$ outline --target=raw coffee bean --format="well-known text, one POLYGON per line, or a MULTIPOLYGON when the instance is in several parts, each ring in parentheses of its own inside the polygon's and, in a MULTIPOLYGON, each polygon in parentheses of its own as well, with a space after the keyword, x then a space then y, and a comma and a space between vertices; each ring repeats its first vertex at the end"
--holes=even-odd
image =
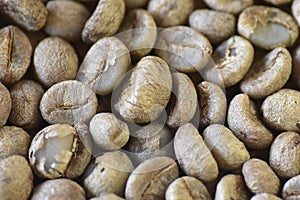
POLYGON ((300 92, 296 90, 288 89, 282 89, 277 92, 267 97, 263 102, 261 109, 263 116, 263 121, 270 127, 279 131, 293 131, 300 132, 300 121, 299 117, 300 113, 300 92))
MULTIPOLYGON (((21 0, 16 0, 10 1, 2 0, 0 1, 1 13, 4 13, 14 20, 15 22, 29 31, 36 31, 41 29, 45 24, 47 18, 47 14, 48 14, 47 10, 43 3, 39 0, 29 0, 25 1, 21 0)), ((23 48, 23 52, 27 50, 28 46, 24 46, 27 47, 27 48, 23 48)))
POLYGON ((258 117, 258 113, 255 106, 253 101, 249 97, 247 94, 237 94, 232 100, 229 105, 228 112, 227 120, 229 127, 235 135, 238 138, 248 147, 254 149, 264 149, 270 146, 273 140, 273 136, 271 132, 262 124, 258 117))
MULTIPOLYGON (((293 63, 292 67, 293 67, 292 73, 292 77, 296 87, 297 87, 298 90, 300 90, 300 77, 299 79, 300 75, 300 46, 297 46, 293 53, 293 55, 292 59, 293 63)), ((300 6, 300 3, 299 4, 300 6)))
POLYGON ((170 158, 166 157, 158 157, 147 160, 139 165, 131 174, 128 179, 126 185, 125 196, 127 200, 150 200, 163 199, 166 191, 170 183, 176 179, 179 176, 178 167, 175 161, 170 158))
POLYGON ((252 200, 282 200, 282 199, 272 194, 264 193, 259 193, 261 194, 257 194, 250 199, 252 200))
POLYGON ((75 2, 71 1, 61 0, 59 1, 49 1, 46 6, 48 11, 48 15, 46 23, 44 29, 47 34, 51 36, 57 36, 69 41, 77 41, 81 39, 81 33, 85 23, 90 15, 89 11, 85 6, 80 3, 75 2))
POLYGON ((9 122, 13 125, 23 128, 27 130, 30 129, 35 129, 40 128, 43 123, 43 120, 39 108, 40 101, 44 93, 43 87, 38 83, 34 81, 30 80, 21 80, 10 89, 10 91, 12 102, 12 107, 11 112, 9 118, 9 122))
POLYGON ((200 124, 202 127, 206 127, 210 125, 211 124, 223 124, 225 120, 227 107, 227 102, 225 94, 223 90, 217 85, 213 83, 205 81, 202 81, 197 87, 199 95, 200 107, 200 124))
POLYGON ((82 31, 82 40, 86 43, 93 43, 100 39, 104 37, 108 37, 114 35, 117 31, 124 17, 125 13, 125 4, 123 0, 100 0, 96 8, 91 16, 86 22, 82 31))
POLYGON ((160 123, 154 122, 140 128, 135 131, 132 131, 131 136, 126 146, 127 153, 132 160, 135 165, 137 165, 151 158, 161 156, 167 156, 172 157, 174 154, 173 149, 173 145, 172 141, 174 137, 174 133, 169 129, 160 123))
POLYGON ((28 163, 25 158, 17 155, 14 155, 7 158, 0 160, 0 199, 6 200, 15 199, 22 200, 28 200, 33 187, 33 175, 30 167, 28 163))
POLYGON ((218 183, 216 188, 215 199, 216 200, 227 200, 231 199, 242 200, 248 200, 250 196, 250 195, 246 187, 243 179, 242 176, 238 175, 230 174, 222 177, 222 178, 218 183))
POLYGON ((284 185, 282 191, 282 197, 287 200, 295 200, 300 198, 300 175, 297 175, 288 180, 284 185))
POLYGON ((250 155, 245 146, 240 140, 237 139, 229 129, 222 125, 216 124, 212 124, 205 129, 203 133, 204 141, 207 146, 211 151, 218 164, 219 168, 226 170, 231 170, 239 168, 244 162, 250 159, 250 155))
POLYGON ((266 193, 274 194, 276 195, 280 190, 280 181, 279 179, 274 172, 266 162, 262 160, 254 158, 253 158, 245 162, 243 166, 242 171, 246 184, 250 191, 256 194, 265 192, 266 193))
POLYGON ((89 129, 94 142, 97 147, 108 150, 116 150, 122 148, 127 142, 129 138, 130 133, 127 124, 118 119, 114 114, 110 113, 98 113, 91 119, 89 129))
POLYGON ((300 6, 299 8, 300 4, 300 0, 295 0, 292 2, 291 9, 292 14, 298 25, 299 27, 300 25, 300 6))
POLYGON ((165 197, 166 200, 183 200, 181 199, 190 200, 201 199, 210 200, 212 199, 204 184, 200 181, 197 179, 193 177, 184 176, 177 179, 170 184, 166 192, 165 197))
POLYGON ((240 87, 242 92, 246 93, 252 98, 262 98, 266 97, 280 89, 285 85, 289 78, 291 74, 292 68, 292 58, 288 50, 284 48, 279 47, 274 49, 259 60, 255 62, 250 69, 247 74, 241 82, 240 87))
POLYGON ((168 118, 166 122, 167 125, 172 128, 176 128, 190 121, 193 117, 195 115, 198 104, 197 99, 197 92, 193 84, 193 83, 188 76, 182 73, 177 72, 172 74, 172 90, 173 94, 172 94, 170 102, 167 109, 169 108, 169 113, 168 118))
POLYGON ((211 8, 215 10, 218 10, 228 12, 235 14, 237 14, 241 12, 243 10, 249 6, 253 4, 253 0, 240 0, 236 1, 228 0, 204 0, 205 3, 211 8))
POLYGON ((0 129, 0 159, 14 155, 18 155, 21 156, 26 157, 27 155, 31 140, 31 138, 29 134, 21 128, 20 128, 13 126, 5 126, 1 128, 0 129))
POLYGON ((237 35, 234 35, 227 40, 220 44, 215 50, 212 57, 215 63, 215 65, 211 68, 206 71, 207 75, 206 74, 207 81, 214 82, 217 73, 220 76, 224 87, 229 87, 234 85, 238 83, 245 76, 249 69, 252 63, 254 56, 254 49, 251 43, 247 40, 237 35))
POLYGON ((32 47, 30 42, 28 38, 22 30, 15 26, 10 25, 0 29, 0 80, 2 83, 10 85, 15 83, 21 79, 24 75, 29 67, 31 61, 32 51, 32 47))
POLYGON ((235 17, 233 14, 225 12, 206 9, 198 9, 200 10, 195 10, 189 17, 189 25, 193 28, 199 31, 205 36, 208 38, 211 43, 219 43, 233 35, 235 31, 236 21, 235 17))
POLYGON ((119 196, 124 196, 125 185, 129 175, 133 170, 134 168, 130 160, 125 153, 118 151, 114 151, 112 152, 108 152, 101 155, 96 158, 95 162, 90 164, 86 171, 85 171, 83 184, 86 191, 88 197, 101 196, 106 193, 114 193, 119 196))
POLYGON ((126 10, 136 9, 137 8, 143 8, 147 6, 149 0, 124 0, 126 6, 126 10))
POLYGON ((147 56, 142 58, 128 75, 130 77, 125 77, 121 83, 119 88, 112 98, 115 111, 122 116, 125 120, 134 122, 139 123, 147 123, 157 118, 166 107, 171 95, 172 81, 171 73, 167 64, 165 61, 158 57, 152 56, 147 56))
POLYGON ((182 25, 186 23, 188 19, 188 17, 193 10, 194 6, 194 4, 193 0, 184 0, 186 1, 178 0, 150 0, 148 4, 148 8, 147 8, 150 13, 154 18, 156 22, 159 27, 169 27, 171 26, 182 25))
POLYGON ((72 125, 76 124, 80 122, 89 122, 92 117, 96 114, 97 105, 98 103, 97 98, 94 92, 87 86, 78 81, 72 80, 60 82, 54 85, 46 91, 41 100, 40 105, 40 110, 43 117, 48 123, 53 124, 59 123, 63 124, 64 123, 72 125))
POLYGON ((31 200, 58 199, 71 200, 75 200, 73 199, 80 200, 85 200, 85 194, 83 189, 80 185, 75 182, 71 180, 62 178, 63 179, 48 180, 40 184, 35 187, 32 195, 31 200))
POLYGON ((208 39, 199 32, 192 28, 185 26, 174 26, 162 30, 159 34, 156 42, 155 49, 155 54, 164 59, 169 65, 171 67, 178 71, 183 72, 195 72, 203 69, 209 60, 213 50, 211 45, 208 39))
POLYGON ((270 152, 269 163, 273 170, 277 173, 279 177, 284 178, 290 178, 299 174, 300 172, 300 136, 298 133, 292 132, 284 132, 277 136, 274 141, 271 147, 270 152))
POLYGON ((119 32, 116 36, 125 43, 129 50, 132 57, 136 59, 140 59, 150 53, 152 49, 155 44, 157 35, 157 29, 156 24, 152 16, 148 11, 141 9, 136 9, 129 12, 125 17, 120 27, 119 32))
POLYGON ((8 119, 9 115, 11 111, 11 106, 12 102, 11 98, 10 93, 6 87, 0 82, 0 108, 1 112, 0 117, 0 127, 3 127, 6 123, 8 119))
POLYGON ((56 37, 49 37, 42 40, 35 49, 33 62, 34 66, 34 71, 36 78, 40 81, 42 85, 46 87, 50 87, 55 84, 65 80, 70 80, 75 79, 78 68, 78 58, 76 53, 74 49, 71 44, 64 40, 60 38, 56 37))
POLYGON ((97 41, 88 51, 84 58, 82 63, 77 74, 76 79, 87 85, 97 93, 95 94, 103 95, 107 95, 112 92, 116 84, 122 76, 122 75, 126 73, 130 66, 131 61, 129 52, 126 46, 118 39, 114 37, 107 37, 97 41))
POLYGON ((205 144, 197 129, 191 124, 187 123, 179 127, 176 133, 174 140, 174 146, 175 154, 181 168, 187 175, 192 176, 200 180, 205 183, 212 181, 216 179, 218 175, 218 168, 217 163, 208 148, 205 144))
POLYGON ((78 135, 76 131, 72 126, 65 124, 55 124, 47 127, 38 132, 33 139, 29 151, 29 157, 30 163, 33 169, 39 177, 52 179, 57 178, 64 176, 70 178, 75 178, 82 174, 90 160, 90 155, 88 158, 83 154, 82 156, 81 148, 79 145, 79 140, 78 135), (74 160, 79 160, 82 162, 78 164, 77 168, 73 166, 74 160), (69 171, 71 166, 74 171, 69 171), (82 163, 84 163, 84 167, 82 167, 82 163), (81 158, 84 156, 85 160, 81 158))
POLYGON ((292 46, 298 37, 299 32, 297 24, 293 18, 287 13, 277 8, 257 5, 246 8, 239 16, 238 23, 238 30, 239 34, 248 39, 255 45, 259 47, 264 49, 269 50, 273 49, 277 47, 287 47, 292 46))

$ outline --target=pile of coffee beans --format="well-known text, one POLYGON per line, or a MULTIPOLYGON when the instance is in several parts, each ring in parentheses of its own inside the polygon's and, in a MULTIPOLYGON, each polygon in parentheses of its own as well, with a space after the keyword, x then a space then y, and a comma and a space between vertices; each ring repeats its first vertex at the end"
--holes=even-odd
POLYGON ((300 0, 0 0, 0 200, 160 200, 298 200, 300 196, 300 0))

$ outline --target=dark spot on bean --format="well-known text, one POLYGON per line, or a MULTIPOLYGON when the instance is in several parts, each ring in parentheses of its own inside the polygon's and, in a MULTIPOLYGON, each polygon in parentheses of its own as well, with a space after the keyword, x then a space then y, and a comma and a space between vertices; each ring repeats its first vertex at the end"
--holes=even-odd
POLYGON ((230 51, 229 57, 230 55, 230 57, 234 57, 237 56, 236 48, 231 48, 230 51))

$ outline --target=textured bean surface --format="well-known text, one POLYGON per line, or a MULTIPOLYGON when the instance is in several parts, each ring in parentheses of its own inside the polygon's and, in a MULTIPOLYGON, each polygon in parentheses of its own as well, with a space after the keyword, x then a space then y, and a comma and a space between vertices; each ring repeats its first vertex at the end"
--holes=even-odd
POLYGON ((108 152, 98 156, 95 161, 90 163, 90 164, 85 172, 84 177, 83 184, 88 197, 100 196, 106 193, 114 193, 120 196, 123 196, 127 179, 130 174, 134 168, 130 159, 126 155, 126 154, 119 151, 111 151, 113 152, 108 152))
POLYGON ((271 147, 270 152, 270 156, 269 160, 270 164, 273 169, 278 175, 279 176, 283 178, 289 178, 298 175, 300 172, 300 136, 298 133, 292 132, 284 132, 277 136, 274 141, 271 147))
POLYGON ((48 123, 52 124, 61 123, 65 123, 73 125, 80 122, 88 122, 96 113, 98 103, 97 98, 94 92, 87 86, 78 81, 71 80, 61 82, 54 85, 46 91, 41 100, 40 105, 40 110, 43 117, 48 123))
POLYGON ((12 107, 11 112, 9 118, 9 122, 13 125, 18 126, 27 130, 30 129, 35 129, 40 128, 43 124, 43 120, 39 108, 40 101, 44 93, 43 87, 38 83, 34 81, 30 80, 21 80, 10 89, 10 91, 12 102, 12 107))
POLYGON ((205 143, 211 151, 218 164, 219 168, 227 170, 238 169, 246 160, 250 159, 250 155, 244 144, 236 138, 233 134, 229 129, 222 125, 216 124, 212 124, 206 128, 202 134, 204 138, 205 143))
POLYGON ((33 184, 33 175, 30 167, 26 159, 23 157, 16 155, 15 155, 4 159, 0 160, 0 199, 9 200, 7 199, 12 199, 27 200, 29 197, 32 190, 33 184))
POLYGON ((139 123, 146 123, 157 118, 167 105, 171 95, 172 79, 170 71, 168 66, 166 62, 158 57, 152 56, 146 56, 140 60, 129 75, 129 77, 125 77, 122 84, 120 89, 116 92, 114 107, 119 114, 127 121, 133 121, 139 123))
POLYGON ((280 181, 276 174, 274 172, 267 163, 259 159, 253 158, 248 161, 244 163, 242 170, 243 175, 247 186, 251 192, 255 193, 255 194, 264 192, 267 193, 274 194, 276 195, 280 190, 280 181))
POLYGON ((222 178, 218 183, 216 189, 215 200, 226 200, 231 199, 248 200, 250 195, 247 189, 242 176, 238 175, 229 174, 222 177, 222 178))
POLYGON ((293 131, 300 132, 300 124, 299 120, 300 110, 300 92, 296 90, 288 89, 282 89, 277 92, 267 97, 263 102, 261 109, 263 116, 263 121, 270 127, 279 131, 293 131))
POLYGON ((22 0, 15 0, 11 1, 1 0, 1 3, 2 11, 10 17, 18 24, 26 29, 30 31, 36 31, 41 29, 45 24, 47 18, 48 12, 46 8, 43 3, 39 0, 30 0, 25 2, 22 0))
POLYGON ((224 123, 226 115, 227 106, 227 102, 225 94, 223 90, 217 85, 213 83, 205 81, 202 81, 197 87, 199 95, 200 107, 200 124, 201 126, 206 127, 211 124, 220 124, 224 123))
POLYGON ((10 25, 0 29, 0 81, 5 84, 11 84, 15 83, 20 80, 25 73, 29 66, 31 61, 32 51, 32 47, 30 42, 28 38, 22 30, 15 26, 10 25))
POLYGON ((94 116, 90 122, 90 127, 89 127, 91 135, 96 145, 101 148, 109 150, 115 150, 119 149, 124 146, 127 142, 129 138, 130 133, 127 124, 116 118, 114 114, 110 113, 99 113, 94 116))
POLYGON ((74 200, 72 199, 81 200, 85 200, 85 193, 83 189, 80 185, 73 181, 68 179, 57 179, 53 180, 49 180, 42 183, 38 185, 34 188, 33 194, 31 200, 53 199, 57 199, 74 200))
POLYGON ((189 17, 189 25, 193 28, 199 31, 207 37, 211 43, 217 43, 221 42, 234 34, 235 30, 236 22, 235 16, 229 13, 225 12, 217 11, 206 9, 201 9, 194 11, 189 17))
POLYGON ((299 32, 297 24, 291 16, 285 12, 277 8, 265 6, 260 6, 256 5, 247 8, 240 14, 237 25, 239 34, 250 40, 253 44, 261 48, 266 49, 272 49, 278 47, 287 47, 293 45, 298 36, 299 32))
POLYGON ((127 200, 150 200, 163 199, 166 191, 169 184, 179 176, 178 167, 175 161, 170 158, 166 157, 158 157, 147 160, 139 165, 132 173, 127 180, 125 194, 127 200))
POLYGON ((38 80, 46 87, 50 87, 55 84, 67 80, 71 80, 75 78, 78 68, 78 58, 76 53, 74 49, 71 44, 64 40, 58 37, 49 37, 44 39, 39 43, 35 49, 34 54, 34 59, 33 61, 35 74, 38 80))
POLYGON ((81 64, 77 74, 76 79, 87 85, 92 89, 99 95, 106 95, 112 92, 115 86, 124 73, 128 71, 131 60, 128 49, 120 40, 114 37, 107 37, 97 41, 88 51, 83 60, 81 64))
POLYGON ((171 67, 181 72, 194 72, 203 69, 207 63, 212 53, 212 46, 207 38, 197 31, 189 27, 183 26, 174 26, 162 30, 159 34, 156 42, 155 49, 155 53, 160 57, 164 59, 169 65, 171 67))
POLYGON ((232 86, 236 84, 245 76, 249 69, 252 63, 254 56, 254 49, 252 45, 249 41, 238 35, 234 35, 227 40, 221 43, 215 50, 212 57, 216 65, 211 69, 207 70, 207 80, 214 82, 215 76, 216 78, 216 73, 221 76, 224 87, 228 87, 232 86))
POLYGON ((166 124, 171 127, 174 128, 179 127, 179 126, 188 122, 192 119, 197 110, 198 106, 197 99, 197 93, 195 88, 192 82, 188 76, 182 73, 173 73, 172 76, 172 90, 173 94, 170 101, 171 103, 169 104, 170 112, 166 124))
POLYGON ((102 38, 114 35, 117 31, 120 25, 121 24, 125 14, 125 4, 123 0, 100 0, 96 8, 93 13, 90 17, 86 22, 82 31, 82 40, 87 43, 93 43, 102 38))
POLYGON ((209 149, 204 142, 197 129, 191 124, 187 123, 179 127, 176 133, 174 140, 174 150, 180 166, 184 171, 187 175, 195 177, 204 182, 208 182, 212 181, 217 178, 219 172, 217 164, 209 149))
POLYGON ((167 27, 172 26, 181 25, 186 23, 189 15, 192 12, 193 8, 193 0, 188 0, 184 1, 180 0, 150 0, 148 4, 148 10, 154 18, 158 26, 163 27, 167 27))
POLYGON ((179 200, 183 199, 188 200, 200 199, 211 200, 211 197, 203 183, 195 178, 186 176, 177 179, 170 184, 166 192, 165 196, 166 200, 179 200))
POLYGON ((46 23, 44 28, 46 33, 51 36, 57 36, 69 41, 77 41, 81 39, 81 32, 86 21, 89 18, 90 14, 88 10, 85 6, 80 3, 75 2, 71 1, 62 0, 58 1, 49 1, 46 6, 48 11, 48 15, 46 23))
POLYGON ((246 146, 254 149, 263 149, 269 147, 272 142, 273 138, 272 134, 261 122, 258 117, 258 113, 255 106, 253 102, 248 95, 244 94, 237 94, 232 100, 229 105, 228 112, 227 120, 229 127, 235 135, 237 137, 244 142, 246 146))
POLYGON ((242 81, 240 87, 243 92, 248 94, 251 98, 264 98, 280 89, 285 85, 289 78, 291 74, 292 68, 292 58, 289 52, 286 48, 275 48, 261 59, 261 60, 254 62, 249 71, 242 81))
POLYGON ((288 180, 284 185, 282 191, 282 195, 284 199, 289 200, 295 200, 300 198, 300 175, 297 175, 288 180))

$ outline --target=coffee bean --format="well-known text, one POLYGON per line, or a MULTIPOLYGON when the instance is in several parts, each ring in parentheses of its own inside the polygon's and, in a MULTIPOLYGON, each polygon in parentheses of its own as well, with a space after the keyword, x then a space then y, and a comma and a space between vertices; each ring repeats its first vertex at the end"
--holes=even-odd
POLYGON ((129 77, 126 77, 120 85, 121 87, 118 92, 115 92, 115 96, 113 96, 113 100, 114 108, 118 114, 120 114, 124 119, 128 121, 132 121, 138 123, 146 123, 157 118, 160 114, 166 107, 171 95, 172 80, 170 71, 168 66, 166 62, 159 57, 151 56, 146 56, 140 60, 129 75, 129 77))
POLYGON ((271 146, 270 153, 270 157, 269 159, 270 165, 275 172, 282 178, 290 178, 299 174, 300 172, 300 144, 300 137, 298 133, 292 132, 284 132, 277 136, 271 146))
POLYGON ((197 178, 203 182, 208 182, 212 181, 217 178, 218 174, 218 166, 209 149, 204 142, 197 129, 191 124, 187 123, 179 127, 176 133, 174 140, 174 146, 175 154, 180 166, 187 175, 197 178))
POLYGON ((166 157, 157 157, 145 161, 138 166, 132 173, 129 177, 126 184, 125 196, 127 200, 148 200, 163 199, 166 191, 170 183, 174 180, 179 176, 178 167, 175 161, 170 158, 166 157))
POLYGON ((266 6, 255 5, 257 6, 251 6, 245 9, 240 15, 238 21, 238 30, 239 34, 248 39, 255 45, 261 48, 269 50, 273 49, 277 47, 288 47, 294 44, 297 38, 299 33, 297 24, 291 16, 285 12, 277 8, 266 6))
POLYGON ((28 38, 22 30, 15 26, 10 25, 0 29, 0 42, 1 40, 0 47, 0 80, 2 83, 10 85, 15 83, 23 77, 27 70, 30 64, 32 53, 32 47, 30 42, 28 38))
POLYGON ((166 192, 165 197, 166 200, 178 200, 183 199, 187 200, 202 199, 210 200, 212 199, 205 186, 202 182, 192 177, 185 176, 177 179, 170 184, 166 192))
POLYGON ((296 90, 288 89, 282 89, 277 92, 267 97, 263 102, 261 109, 263 116, 263 121, 270 127, 279 131, 293 131, 300 132, 300 121, 298 116, 300 115, 300 92, 296 90))
POLYGON ((80 122, 88 122, 96 113, 97 106, 98 102, 95 93, 87 86, 77 81, 72 80, 60 82, 54 85, 46 91, 41 100, 40 105, 40 110, 43 117, 48 123, 52 124, 61 123, 65 123, 73 125, 80 122))
POLYGON ((87 85, 92 89, 99 95, 107 95, 112 92, 116 84, 122 76, 129 69, 130 61, 130 55, 126 46, 118 39, 114 37, 107 37, 97 41, 88 51, 84 58, 82 63, 77 74, 76 79, 87 85))
POLYGON ((212 46, 207 38, 197 31, 189 27, 183 26, 175 26, 169 28, 163 29, 159 34, 156 42, 155 49, 155 53, 160 57, 164 59, 169 65, 171 67, 178 71, 187 73, 191 72, 195 72, 203 69, 209 60, 210 56, 212 53, 212 46))
POLYGON ((252 67, 250 69, 247 74, 241 82, 240 87, 243 92, 248 94, 252 98, 264 98, 280 89, 285 85, 289 78, 291 74, 292 68, 292 59, 288 49, 279 47, 274 49, 266 55, 261 59, 253 63, 252 67))
POLYGON ((244 142, 247 147, 254 149, 264 149, 270 146, 273 140, 273 136, 271 132, 262 124, 258 117, 258 113, 255 106, 253 101, 249 97, 247 94, 237 94, 232 100, 229 105, 228 112, 227 120, 229 127, 238 139, 239 138, 242 142, 244 142))

